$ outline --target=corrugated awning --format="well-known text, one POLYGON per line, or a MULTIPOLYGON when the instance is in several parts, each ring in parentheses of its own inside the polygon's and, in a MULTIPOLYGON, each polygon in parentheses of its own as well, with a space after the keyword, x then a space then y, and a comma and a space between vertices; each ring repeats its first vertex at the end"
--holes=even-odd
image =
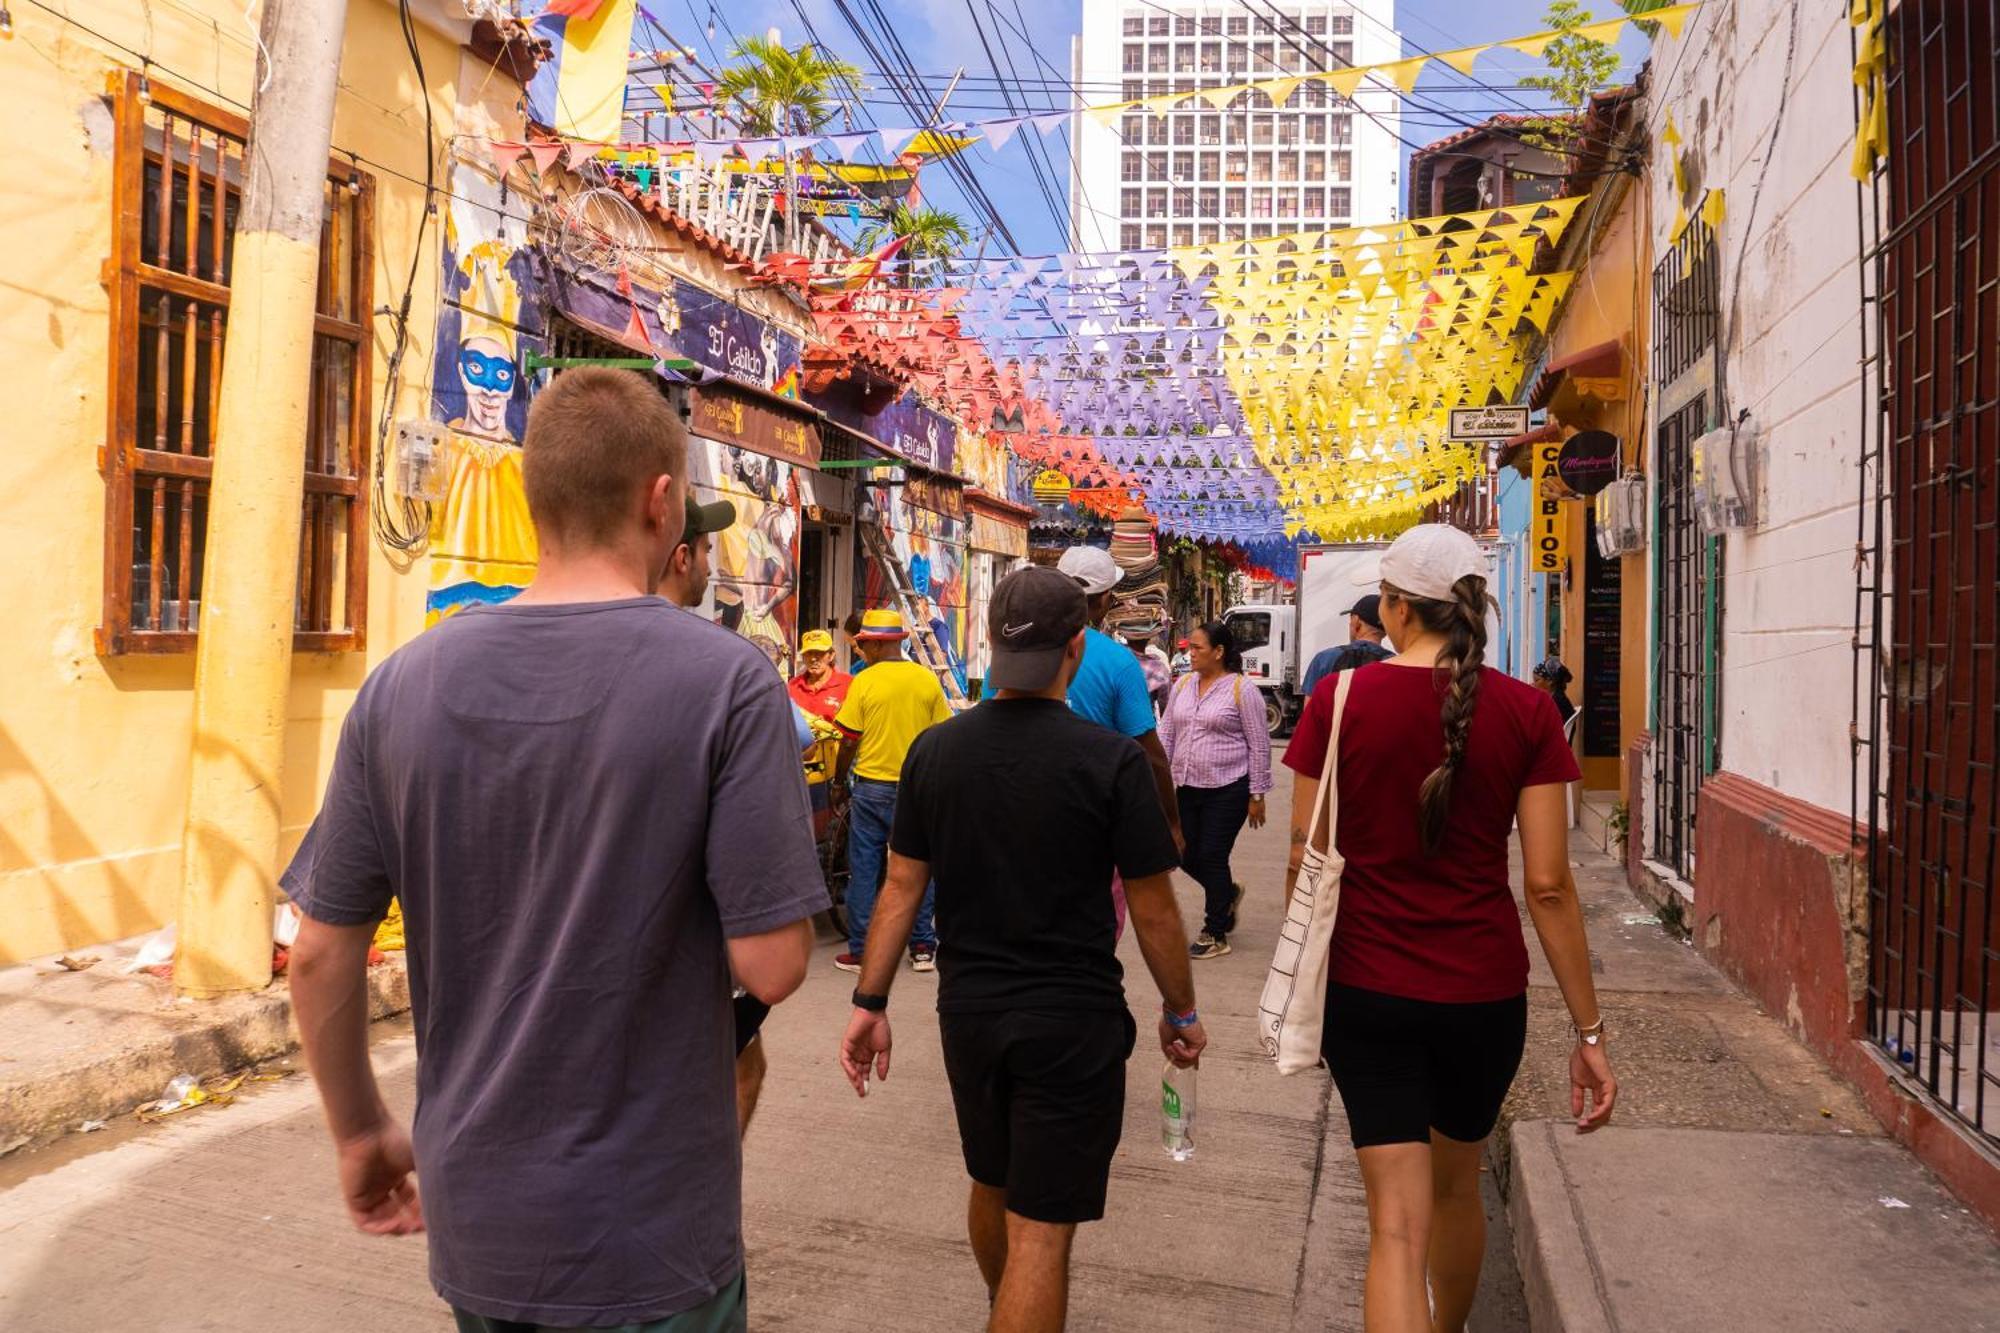
POLYGON ((1611 340, 1552 361, 1537 378, 1530 392, 1529 405, 1536 409, 1546 408, 1566 378, 1598 380, 1620 378, 1624 372, 1624 357, 1620 340, 1611 340))

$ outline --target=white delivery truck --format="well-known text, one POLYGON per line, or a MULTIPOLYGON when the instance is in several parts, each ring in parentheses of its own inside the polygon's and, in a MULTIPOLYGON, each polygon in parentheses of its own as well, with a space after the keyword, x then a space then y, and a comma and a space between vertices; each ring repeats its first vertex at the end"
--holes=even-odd
POLYGON ((1385 542, 1301 545, 1295 604, 1242 604, 1225 612, 1223 619, 1233 632, 1244 659, 1243 673, 1264 692, 1267 721, 1274 737, 1288 733, 1306 702, 1299 689, 1313 656, 1326 649, 1349 641, 1347 609, 1372 588, 1385 542))

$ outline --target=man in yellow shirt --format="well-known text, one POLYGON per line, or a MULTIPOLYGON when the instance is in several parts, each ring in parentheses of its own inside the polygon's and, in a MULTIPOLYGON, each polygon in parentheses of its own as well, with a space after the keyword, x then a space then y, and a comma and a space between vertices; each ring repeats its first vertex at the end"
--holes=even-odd
MULTIPOLYGON (((908 632, 899 611, 872 609, 864 614, 854 640, 869 669, 856 673, 834 721, 844 735, 836 766, 835 793, 843 791, 851 768, 854 780, 848 804, 849 880, 846 897, 849 949, 834 960, 837 968, 859 973, 872 911, 886 865, 887 848, 904 760, 913 741, 927 728, 952 716, 937 673, 902 656, 908 632)), ((911 936, 909 954, 913 971, 935 970, 934 886, 925 892, 911 936)))

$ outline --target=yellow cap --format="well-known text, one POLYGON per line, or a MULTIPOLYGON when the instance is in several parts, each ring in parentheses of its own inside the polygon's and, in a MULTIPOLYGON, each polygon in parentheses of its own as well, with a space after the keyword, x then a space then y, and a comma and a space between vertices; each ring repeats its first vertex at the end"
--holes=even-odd
POLYGON ((831 634, 824 630, 813 630, 805 632, 800 641, 800 651, 805 652, 831 652, 834 646, 831 634))
POLYGON ((855 638, 862 639, 899 639, 907 636, 908 632, 901 612, 891 609, 871 609, 863 613, 861 628, 855 638))

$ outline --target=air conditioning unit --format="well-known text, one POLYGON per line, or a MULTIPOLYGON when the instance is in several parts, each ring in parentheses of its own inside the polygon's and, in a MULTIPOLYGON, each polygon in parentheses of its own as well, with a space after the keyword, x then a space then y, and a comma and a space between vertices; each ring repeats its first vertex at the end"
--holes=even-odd
POLYGON ((1607 558, 1644 552, 1648 542, 1648 489, 1645 476, 1637 472, 1627 472, 1609 485, 1595 497, 1596 538, 1600 555, 1607 558))
POLYGON ((1730 530, 1754 530, 1758 521, 1758 495, 1761 466, 1759 430, 1747 413, 1734 422, 1704 433, 1692 445, 1693 503, 1702 530, 1711 535, 1730 530))

